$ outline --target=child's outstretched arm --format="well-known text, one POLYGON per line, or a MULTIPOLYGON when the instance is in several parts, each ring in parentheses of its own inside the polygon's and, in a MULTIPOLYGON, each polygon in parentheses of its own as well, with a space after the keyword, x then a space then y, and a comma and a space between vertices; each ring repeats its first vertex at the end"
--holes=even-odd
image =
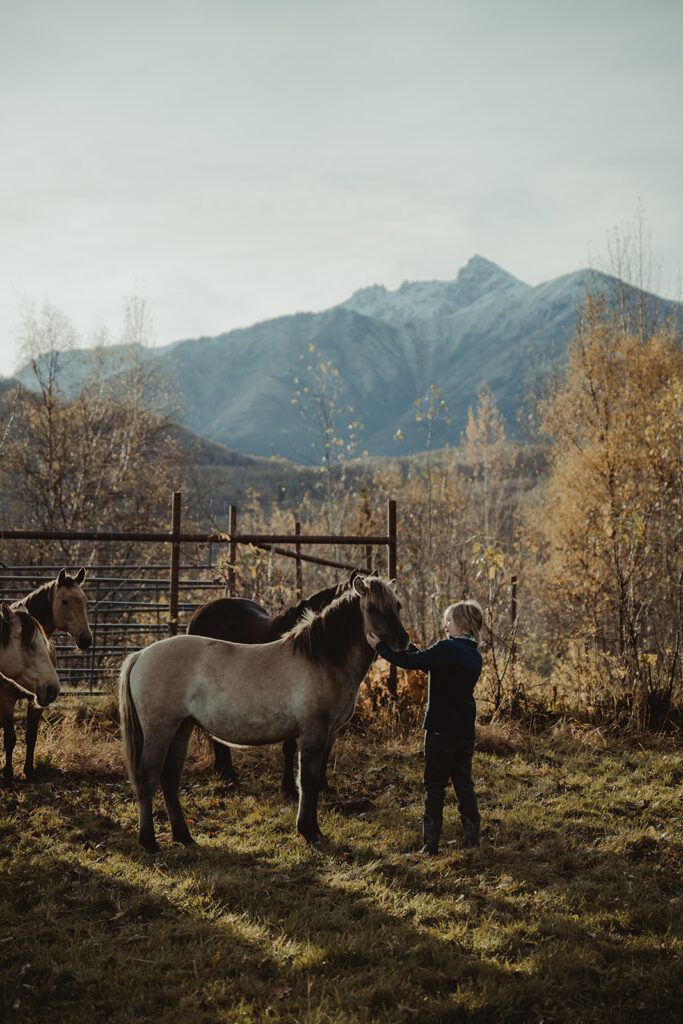
POLYGON ((403 668, 427 671, 433 668, 450 666, 453 662, 453 655, 445 641, 440 641, 425 650, 420 650, 412 643, 409 650, 404 652, 396 652, 383 643, 375 633, 367 633, 366 638, 371 647, 375 649, 376 653, 391 663, 403 668))

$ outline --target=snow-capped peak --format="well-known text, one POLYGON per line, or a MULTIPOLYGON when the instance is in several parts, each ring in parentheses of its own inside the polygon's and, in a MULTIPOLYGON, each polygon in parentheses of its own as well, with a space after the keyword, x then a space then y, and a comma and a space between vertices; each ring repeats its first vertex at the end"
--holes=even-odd
POLYGON ((342 307, 365 315, 388 320, 397 323, 404 323, 417 319, 450 316, 488 293, 515 286, 523 288, 528 287, 492 262, 475 254, 460 271, 455 281, 426 281, 416 282, 404 281, 398 289, 391 291, 379 284, 356 291, 346 302, 342 303, 342 307))

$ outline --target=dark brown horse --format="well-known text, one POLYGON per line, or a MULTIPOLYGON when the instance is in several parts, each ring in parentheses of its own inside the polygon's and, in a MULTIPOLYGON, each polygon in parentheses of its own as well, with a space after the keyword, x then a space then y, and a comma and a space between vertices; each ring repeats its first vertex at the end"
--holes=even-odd
MULTIPOLYGON (((48 639, 57 630, 71 634, 80 650, 86 650, 92 644, 92 634, 88 623, 85 597, 81 585, 85 578, 85 569, 81 568, 73 577, 67 574, 66 569, 62 569, 56 579, 37 588, 26 597, 12 604, 12 610, 23 607, 39 623, 48 639)), ((5 681, 0 680, 0 724, 4 729, 4 746, 6 757, 4 776, 7 781, 13 780, 12 755, 16 740, 14 725, 14 706, 17 700, 31 696, 14 688, 5 681)), ((25 775, 28 780, 33 779, 34 765, 34 753, 38 727, 44 708, 31 701, 27 707, 25 775)))
MULTIPOLYGON (((187 626, 187 633, 244 644, 265 644, 278 639, 295 626, 307 611, 317 612, 328 606, 338 597, 349 589, 355 577, 364 574, 359 570, 354 570, 348 580, 317 592, 272 618, 261 605, 247 599, 237 598, 217 598, 205 604, 194 612, 187 626)), ((297 742, 295 738, 286 738, 283 742, 284 767, 281 787, 286 797, 296 799, 298 795, 294 771, 297 742)), ((214 769, 226 781, 237 782, 237 776, 232 761, 230 747, 214 740, 214 769)), ((324 763, 322 769, 320 790, 329 790, 324 763)))

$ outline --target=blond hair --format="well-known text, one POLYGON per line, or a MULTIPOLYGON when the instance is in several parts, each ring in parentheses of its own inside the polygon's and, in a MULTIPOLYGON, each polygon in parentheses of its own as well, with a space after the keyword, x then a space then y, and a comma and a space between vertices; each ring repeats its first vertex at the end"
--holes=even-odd
POLYGON ((474 598, 454 603, 448 606, 444 613, 444 622, 451 613, 456 630, 472 636, 478 642, 483 623, 483 612, 479 603, 474 598))

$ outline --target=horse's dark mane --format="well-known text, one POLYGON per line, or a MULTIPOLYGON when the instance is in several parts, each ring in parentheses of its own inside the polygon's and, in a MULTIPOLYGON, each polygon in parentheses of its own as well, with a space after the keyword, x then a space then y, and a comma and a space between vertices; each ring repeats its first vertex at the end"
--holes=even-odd
MULTIPOLYGON (((43 631, 39 623, 28 612, 14 609, 14 613, 19 617, 21 625, 21 645, 25 648, 29 648, 35 634, 37 630, 43 631)), ((0 644, 3 648, 8 646, 11 635, 11 620, 7 621, 4 617, 0 616, 0 644)))
MULTIPOLYGON (((304 612, 302 618, 285 636, 293 640, 294 650, 315 662, 327 660, 337 663, 343 662, 347 655, 350 647, 357 639, 363 628, 359 594, 351 586, 318 614, 310 610, 304 612)), ((380 607, 387 603, 385 585, 381 580, 366 578, 365 582, 369 587, 372 599, 380 607)))
POLYGON ((273 618, 271 629, 271 635, 277 635, 281 636, 290 631, 302 618, 306 612, 316 613, 323 609, 348 589, 350 583, 344 582, 324 589, 299 602, 297 605, 285 610, 273 618))
POLYGON ((285 636, 292 639, 294 650, 314 662, 329 660, 336 663, 342 662, 348 653, 350 644, 356 640, 362 624, 359 595, 353 590, 348 590, 317 614, 310 609, 304 611, 300 620, 285 636))
MULTIPOLYGON (((52 601, 54 590, 56 586, 56 579, 40 586, 35 589, 18 603, 23 605, 27 608, 31 615, 43 625, 47 626, 52 623, 52 601)), ((73 584, 73 580, 68 579, 65 585, 73 584)))

